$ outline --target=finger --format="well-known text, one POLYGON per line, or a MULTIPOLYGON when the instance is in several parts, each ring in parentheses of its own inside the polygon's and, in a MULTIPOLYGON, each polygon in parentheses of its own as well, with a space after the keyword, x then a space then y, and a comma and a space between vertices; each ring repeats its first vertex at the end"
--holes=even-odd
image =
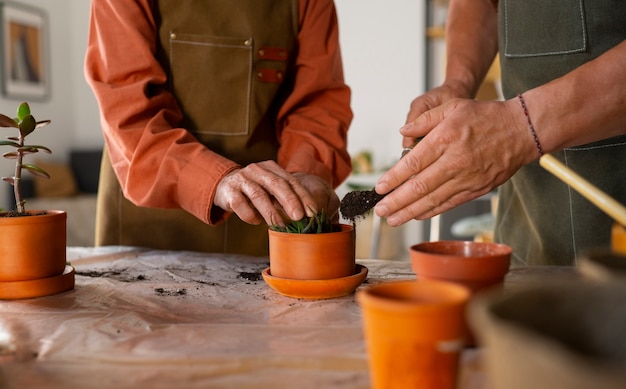
POLYGON ((236 213, 241 220, 250 224, 260 224, 263 220, 269 225, 284 225, 284 223, 279 210, 274 207, 273 202, 262 187, 255 183, 251 182, 243 182, 240 187, 239 192, 234 191, 230 201, 230 205, 232 212, 236 213))
POLYGON ((391 226, 396 227, 414 219, 420 220, 424 220, 448 211, 462 204, 477 198, 489 192, 490 188, 485 188, 479 191, 467 189, 459 190, 459 188, 455 183, 449 182, 419 200, 412 203, 394 213, 389 214, 386 218, 386 222, 391 226))
POLYGON ((248 179, 258 182, 268 193, 272 195, 281 206, 287 216, 292 220, 298 220, 302 218, 306 215, 312 216, 319 210, 312 195, 300 182, 295 176, 282 169, 278 164, 273 161, 266 161, 252 166, 246 173, 248 179))
POLYGON ((435 161, 440 155, 440 147, 435 147, 435 141, 433 137, 427 138, 425 137, 415 144, 412 150, 411 150, 398 160, 398 162, 382 175, 375 187, 376 192, 380 194, 388 193, 396 188, 411 177, 419 173, 435 161))

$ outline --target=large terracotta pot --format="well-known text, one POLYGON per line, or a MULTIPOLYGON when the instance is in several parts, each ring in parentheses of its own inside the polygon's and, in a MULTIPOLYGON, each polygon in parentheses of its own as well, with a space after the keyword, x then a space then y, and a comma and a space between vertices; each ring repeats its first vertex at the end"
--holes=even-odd
POLYGON ((269 255, 271 276, 288 279, 309 280, 316 280, 333 279, 355 275, 355 240, 353 226, 342 224, 339 232, 315 234, 300 234, 280 232, 269 230, 269 255))
POLYGON ((357 291, 356 298, 363 312, 364 333, 368 352, 371 382, 374 389, 434 388, 441 389, 456 389, 460 351, 463 347, 465 305, 469 297, 469 289, 456 284, 438 281, 410 280, 386 282, 357 291))
POLYGON ((470 321, 484 350, 490 389, 552 389, 557 388, 580 389, 594 388, 611 389, 626 389, 626 333, 624 325, 626 321, 626 312, 623 308, 626 300, 626 284, 622 282, 588 282, 578 280, 566 282, 556 282, 509 290, 505 294, 491 292, 477 296, 469 303, 470 321))
MULTIPOLYGON (((40 279, 59 275, 64 272, 66 264, 66 213, 62 211, 46 211, 46 214, 32 216, 14 217, 0 217, 0 282, 11 281, 20 281, 40 279)), ((31 214, 36 214, 43 211, 27 211, 31 214)))

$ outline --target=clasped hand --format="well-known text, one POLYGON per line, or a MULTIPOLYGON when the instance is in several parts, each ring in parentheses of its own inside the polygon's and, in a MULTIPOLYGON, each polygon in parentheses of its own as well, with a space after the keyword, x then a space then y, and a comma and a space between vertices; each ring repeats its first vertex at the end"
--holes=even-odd
POLYGON ((218 185, 213 204, 227 211, 235 213, 243 221, 250 224, 259 224, 264 221, 269 225, 275 225, 284 226, 288 220, 298 220, 306 216, 312 216, 317 212, 323 209, 330 215, 335 215, 339 205, 339 199, 330 185, 320 177, 300 172, 290 173, 285 170, 274 161, 257 162, 227 174, 218 185))

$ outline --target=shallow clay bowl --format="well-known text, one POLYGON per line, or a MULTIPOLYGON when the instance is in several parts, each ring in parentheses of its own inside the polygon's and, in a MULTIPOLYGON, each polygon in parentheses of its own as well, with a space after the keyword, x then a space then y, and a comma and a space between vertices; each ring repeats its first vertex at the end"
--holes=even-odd
POLYGON ((506 245, 489 242, 459 241, 436 241, 434 242, 424 242, 410 247, 410 254, 413 270, 419 279, 431 279, 455 282, 464 285, 473 292, 501 283, 509 269, 512 249, 506 245))
POLYGON ((368 268, 357 263, 355 273, 349 276, 333 279, 311 280, 304 280, 280 278, 272 275, 270 267, 262 271, 262 277, 269 286, 280 294, 288 297, 315 300, 320 299, 327 299, 345 296, 355 291, 358 286, 366 279, 368 272, 368 268))

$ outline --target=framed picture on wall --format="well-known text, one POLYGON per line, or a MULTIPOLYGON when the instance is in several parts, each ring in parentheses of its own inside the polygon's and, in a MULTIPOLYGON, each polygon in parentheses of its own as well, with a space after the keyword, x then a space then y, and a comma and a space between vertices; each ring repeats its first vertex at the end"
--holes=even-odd
POLYGON ((17 99, 40 100, 47 98, 49 93, 49 70, 47 58, 48 52, 48 30, 46 13, 42 10, 34 7, 3 1, 0 5, 0 19, 2 26, 0 31, 2 60, 0 65, 2 85, 2 93, 5 97, 17 99))

